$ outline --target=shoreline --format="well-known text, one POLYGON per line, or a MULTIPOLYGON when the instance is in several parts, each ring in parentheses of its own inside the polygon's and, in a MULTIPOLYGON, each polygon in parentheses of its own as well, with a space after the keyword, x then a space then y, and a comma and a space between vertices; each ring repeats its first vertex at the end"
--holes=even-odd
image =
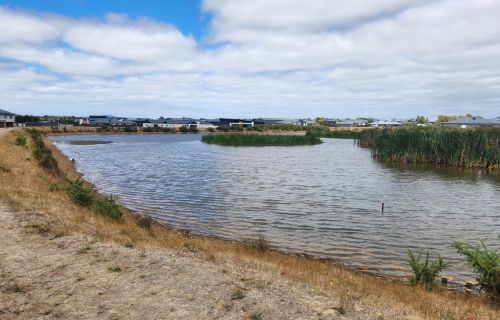
MULTIPOLYGON (((254 247, 235 241, 223 240, 219 238, 195 235, 170 228, 166 225, 155 222, 151 229, 145 230, 137 226, 136 219, 130 210, 126 210, 125 221, 121 224, 108 221, 70 203, 64 192, 58 191, 53 192, 47 191, 49 183, 62 183, 61 177, 51 176, 34 162, 25 160, 17 166, 18 157, 28 157, 30 150, 15 146, 11 140, 16 136, 9 133, 0 138, 0 144, 17 154, 15 159, 9 159, 5 152, 0 154, 0 163, 10 161, 5 164, 12 167, 12 172, 6 177, 14 180, 13 176, 29 169, 33 171, 36 182, 33 186, 24 185, 24 179, 31 182, 25 175, 19 176, 21 181, 18 187, 10 189, 2 185, 0 190, 5 192, 3 198, 9 202, 10 207, 18 211, 36 211, 41 210, 57 221, 53 227, 65 227, 65 232, 92 235, 107 243, 114 243, 149 250, 159 250, 163 248, 171 250, 186 250, 199 253, 202 259, 221 261, 230 257, 244 263, 275 272, 283 277, 331 292, 336 297, 346 290, 360 297, 358 302, 380 308, 389 304, 395 310, 405 309, 408 314, 426 315, 436 319, 446 316, 451 319, 460 319, 459 315, 470 314, 471 309, 487 318, 489 314, 494 316, 500 312, 479 298, 452 293, 440 292, 428 292, 418 288, 412 288, 406 285, 383 280, 327 262, 302 256, 290 255, 272 250, 262 252, 254 247), (47 186, 40 186, 39 190, 32 190, 34 186, 38 187, 42 180, 47 186), (59 204, 53 207, 52 200, 59 204), (73 214, 68 214, 69 209, 73 214)), ((64 175, 73 180, 79 176, 72 164, 49 140, 45 138, 64 175)))
MULTIPOLYGON (((332 264, 333 266, 342 268, 349 272, 376 278, 384 281, 406 285, 408 284, 408 279, 411 275, 411 271, 408 266, 408 273, 400 275, 391 275, 366 269, 360 267, 350 266, 348 261, 344 261, 333 258, 321 257, 306 253, 291 250, 289 251, 276 248, 270 248, 269 250, 285 256, 301 258, 324 263, 332 264)), ((151 218, 157 224, 169 230, 173 230, 181 233, 187 236, 204 237, 217 241, 227 242, 231 244, 246 246, 252 245, 252 241, 257 239, 244 239, 238 240, 221 237, 214 235, 197 233, 184 228, 174 226, 151 218)), ((473 291, 466 287, 468 283, 476 284, 476 280, 472 278, 458 278, 454 275, 446 274, 442 274, 442 277, 448 279, 446 284, 442 284, 444 289, 460 294, 468 293, 480 296, 480 291, 473 287, 473 291)), ((445 170, 451 170, 463 173, 467 172, 474 173, 480 172, 491 173, 485 169, 457 168, 449 166, 433 166, 426 164, 403 164, 391 162, 382 162, 387 165, 400 167, 411 166, 418 168, 445 170)), ((47 134, 47 140, 51 149, 55 149, 58 154, 69 161, 72 161, 60 151, 55 142, 50 139, 50 136, 71 136, 71 133, 58 134, 60 135, 47 134)), ((123 132, 118 134, 199 134, 202 133, 167 133, 157 132, 153 133, 143 132, 137 132, 129 133, 123 132)), ((88 184, 94 185, 85 179, 82 174, 73 165, 72 169, 76 175, 88 184)), ((121 207, 126 211, 135 215, 142 216, 142 214, 127 207, 118 202, 121 207)), ((231 132, 226 133, 214 133, 217 134, 236 134, 231 132)), ((272 238, 265 239, 272 244, 272 238)), ((104 134, 101 132, 96 132, 92 134, 104 134)), ((248 134, 256 134, 249 131, 248 134)), ((111 135, 116 133, 107 133, 111 135)), ((98 193, 102 196, 106 195, 98 193)), ((490 174, 494 177, 496 175, 490 174)))

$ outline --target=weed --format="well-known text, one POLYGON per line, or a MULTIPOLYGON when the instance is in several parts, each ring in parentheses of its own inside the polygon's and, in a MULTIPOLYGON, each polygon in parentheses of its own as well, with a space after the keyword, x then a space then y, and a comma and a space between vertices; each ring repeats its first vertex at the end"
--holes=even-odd
POLYGON ((261 320, 263 319, 261 313, 254 313, 250 315, 250 320, 261 320))
POLYGON ((113 272, 121 272, 122 270, 120 266, 116 265, 110 267, 109 266, 108 271, 113 272))
POLYGON ((245 297, 245 293, 243 289, 238 287, 231 293, 231 300, 236 300, 243 299, 245 297))
POLYGON ((11 171, 9 168, 3 165, 0 165, 0 173, 7 173, 11 171))
POLYGON ((482 242, 475 247, 461 242, 456 242, 452 245, 461 255, 465 256, 467 263, 470 267, 477 275, 477 280, 481 287, 488 295, 493 300, 500 304, 500 254, 495 250, 491 250, 482 242))
POLYGON ((249 241, 248 244, 260 252, 267 252, 270 250, 270 246, 271 246, 270 242, 266 237, 265 235, 261 234, 257 238, 249 241))
POLYGON ((153 222, 153 221, 150 217, 143 215, 135 215, 135 220, 137 225, 141 228, 147 230, 151 230, 153 222))
POLYGON ((26 137, 22 135, 17 135, 15 141, 15 145, 21 146, 25 146, 27 141, 26 137))
POLYGON ((437 283, 436 279, 440 272, 441 272, 449 266, 440 255, 437 261, 430 261, 430 255, 428 251, 426 252, 424 261, 422 263, 421 261, 423 253, 422 249, 417 256, 410 250, 408 250, 408 254, 410 263, 413 273, 413 275, 410 279, 410 284, 414 286, 420 285, 428 289, 432 289, 436 287, 437 283))

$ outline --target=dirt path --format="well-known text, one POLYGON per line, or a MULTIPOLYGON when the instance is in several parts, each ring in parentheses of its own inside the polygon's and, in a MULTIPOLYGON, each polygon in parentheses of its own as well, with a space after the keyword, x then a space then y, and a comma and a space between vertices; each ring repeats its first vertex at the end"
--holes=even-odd
MULTIPOLYGON (((314 289, 287 280, 274 274, 252 269, 241 264, 219 264, 197 258, 196 253, 188 251, 143 251, 76 236, 62 236, 46 232, 47 217, 39 214, 13 213, 0 203, 0 319, 47 319, 51 318, 72 319, 160 319, 320 319, 337 318, 339 314, 333 301, 314 289)), ((375 313, 371 317, 364 312, 356 313, 351 319, 377 318, 375 313)))

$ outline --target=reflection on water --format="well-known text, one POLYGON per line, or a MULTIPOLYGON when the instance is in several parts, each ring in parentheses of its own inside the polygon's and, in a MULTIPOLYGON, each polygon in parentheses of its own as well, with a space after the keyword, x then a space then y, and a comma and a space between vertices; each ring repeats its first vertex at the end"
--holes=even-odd
MULTIPOLYGON (((271 241, 272 245, 283 250, 307 253, 318 257, 339 259, 351 266, 389 275, 400 275, 407 272, 406 249, 430 248, 453 261, 453 266, 449 272, 459 277, 471 277, 449 244, 456 239, 475 243, 483 239, 495 244, 495 240, 500 231, 500 180, 486 173, 397 166, 377 162, 370 157, 370 150, 357 147, 351 140, 324 139, 324 145, 293 147, 225 147, 202 144, 199 135, 107 135, 103 137, 96 136, 79 137, 79 140, 106 140, 114 143, 103 145, 74 145, 58 143, 58 147, 68 156, 76 159, 78 170, 102 192, 116 195, 123 204, 132 209, 149 214, 158 220, 203 234, 209 234, 231 239, 245 239, 263 232, 271 241), (381 202, 385 203, 385 213, 381 213, 381 202)), ((72 136, 52 138, 58 142, 72 140, 72 136)))

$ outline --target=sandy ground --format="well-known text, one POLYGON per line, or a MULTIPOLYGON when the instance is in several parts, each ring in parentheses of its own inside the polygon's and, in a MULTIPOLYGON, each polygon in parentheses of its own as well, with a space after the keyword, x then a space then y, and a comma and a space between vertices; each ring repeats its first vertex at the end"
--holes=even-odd
POLYGON ((77 235, 60 235, 47 232, 45 226, 49 218, 41 214, 15 213, 0 203, 0 319, 218 319, 378 319, 382 316, 363 310, 350 310, 344 317, 338 309, 339 302, 331 299, 316 289, 286 279, 278 275, 257 270, 243 264, 232 264, 212 262, 197 257, 197 253, 188 250, 182 251, 137 250, 112 243, 104 243, 77 235))

